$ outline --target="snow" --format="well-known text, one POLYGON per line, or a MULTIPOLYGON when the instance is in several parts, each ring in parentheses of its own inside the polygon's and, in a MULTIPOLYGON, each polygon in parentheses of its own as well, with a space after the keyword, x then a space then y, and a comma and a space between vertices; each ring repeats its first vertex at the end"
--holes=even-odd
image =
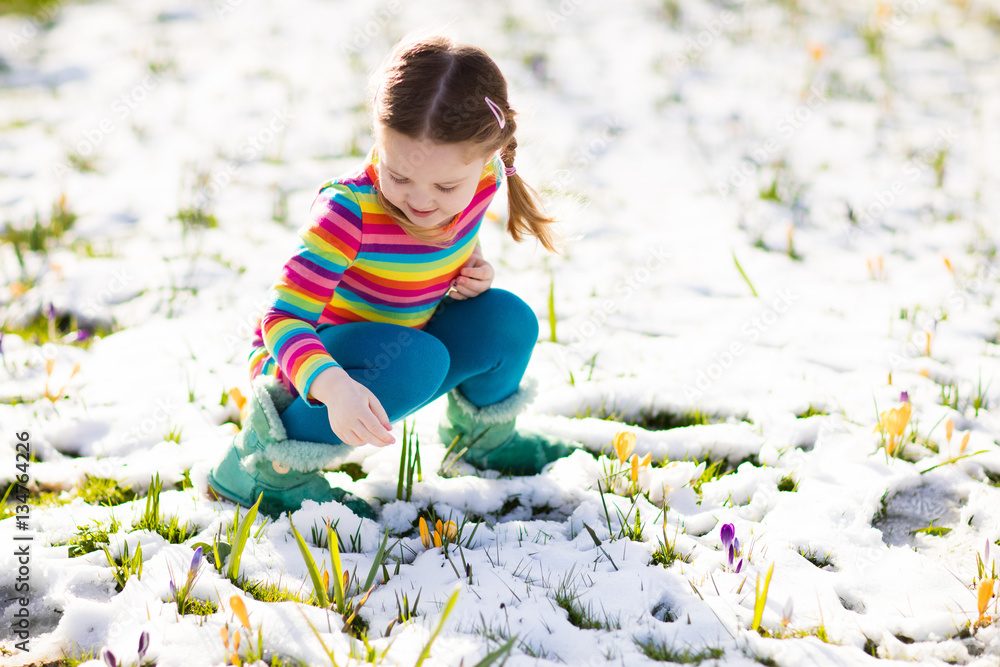
POLYGON ((260 630, 268 665, 275 655, 313 665, 364 663, 368 648, 345 630, 340 613, 307 604, 313 583, 290 528, 293 522, 322 569, 331 557, 311 536, 335 522, 356 603, 385 533, 391 548, 360 613, 379 664, 415 664, 453 591, 460 592, 425 665, 474 664, 516 636, 507 664, 652 665, 635 642, 722 653, 705 664, 868 665, 880 660, 991 666, 1000 656, 997 622, 977 619, 978 558, 991 573, 1000 552, 1000 402, 997 285, 1000 70, 996 3, 668 2, 601 3, 533 0, 468 6, 454 1, 365 3, 243 0, 61 3, 46 20, 0 15, 0 221, 25 230, 60 202, 78 216, 71 230, 38 253, 0 246, 2 321, 0 485, 15 480, 17 433, 28 433, 33 454, 28 531, 0 521, 3 664, 32 665, 112 651, 120 664, 139 664, 139 637, 149 633, 148 659, 161 666, 230 664, 219 630, 242 634, 241 660, 249 660, 260 630), (330 481, 374 504, 378 520, 359 519, 341 504, 308 502, 290 517, 258 518, 242 559, 241 577, 284 587, 304 601, 258 602, 206 562, 192 594, 220 608, 206 617, 179 614, 168 588, 184 579, 197 543, 225 539, 236 509, 206 496, 206 475, 231 442, 238 409, 220 399, 234 387, 248 394, 244 354, 263 298, 296 242, 295 232, 318 184, 356 166, 370 145, 367 99, 373 73, 396 40, 416 30, 483 46, 504 70, 519 118, 517 168, 561 221, 566 248, 556 257, 484 225, 481 239, 500 286, 522 296, 538 314, 542 333, 528 370, 541 391, 519 426, 579 443, 581 449, 531 478, 507 478, 457 463, 451 475, 438 474, 447 447, 436 436, 442 402, 415 415, 423 466, 409 501, 396 499, 400 446, 351 452, 364 477, 330 471, 330 481), (113 557, 142 545, 144 570, 119 592, 103 550, 71 558, 66 545, 82 526, 106 525, 121 522, 107 546, 113 557), (154 474, 162 479, 161 513, 195 529, 181 545, 134 528, 154 474), (17 536, 30 539, 30 651, 22 652, 8 619, 19 609, 17 536), (878 432, 879 414, 899 405, 904 390, 913 408, 909 431, 921 441, 890 457, 878 432), (635 453, 655 462, 638 473, 639 496, 629 498, 610 442, 623 429, 637 434, 635 453), (87 503, 72 492, 87 476, 116 479, 141 497, 113 508, 87 503), (418 516, 458 522, 461 546, 424 548, 417 530, 418 516), (664 413, 705 415, 710 422, 662 430, 626 424, 664 413), (23 328, 53 308, 57 339, 39 346, 23 328), (735 573, 719 538, 725 523, 735 526, 744 565, 735 573), (756 586, 774 565, 760 632, 751 630, 756 586), (178 212, 202 205, 218 226, 182 225, 178 212), (599 628, 576 628, 557 596, 598 622, 599 628), (666 567, 651 562, 665 539, 683 557, 666 567), (241 630, 231 597, 244 601, 253 631, 241 630), (397 620, 397 605, 420 595, 412 620, 397 620), (549 341, 549 284, 554 289, 557 341, 549 341), (35 505, 42 491, 63 492, 64 505, 35 505), (716 479, 701 479, 713 460, 734 470, 716 479), (70 322, 99 336, 75 345, 70 322))

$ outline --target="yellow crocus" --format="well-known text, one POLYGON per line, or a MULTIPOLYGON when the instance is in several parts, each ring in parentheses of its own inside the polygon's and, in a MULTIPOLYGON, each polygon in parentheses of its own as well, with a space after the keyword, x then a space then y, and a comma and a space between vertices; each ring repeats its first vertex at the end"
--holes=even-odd
POLYGON ((453 521, 449 521, 444 524, 442 533, 444 537, 448 541, 456 541, 458 532, 457 529, 457 524, 453 521))
POLYGON ((969 442, 970 438, 970 431, 966 431, 961 441, 960 448, 960 453, 964 452, 969 442))
POLYGON ((945 428, 947 441, 950 443, 954 430, 954 421, 950 418, 946 421, 945 428))
POLYGON ((419 522, 419 531, 421 542, 425 548, 430 548, 431 542, 429 531, 425 519, 422 517, 420 517, 419 522))
POLYGON ((637 455, 633 455, 631 461, 631 480, 634 484, 638 482, 639 460, 637 455))
POLYGON ((912 414, 912 407, 910 403, 904 402, 898 409, 898 421, 896 435, 901 437, 903 434, 912 414))
POLYGON ((634 449, 636 444, 636 437, 634 433, 626 431, 620 431, 615 436, 613 442, 614 449, 620 463, 624 464, 628 460, 634 449))
POLYGON ((251 626, 249 620, 247 611, 244 603, 240 597, 233 595, 230 599, 230 604, 234 612, 239 619, 243 626, 249 630, 251 626))
POLYGON ((991 579, 984 579, 979 585, 977 598, 978 604, 979 618, 976 625, 985 624, 991 620, 985 613, 991 599, 993 595, 995 580, 991 579))

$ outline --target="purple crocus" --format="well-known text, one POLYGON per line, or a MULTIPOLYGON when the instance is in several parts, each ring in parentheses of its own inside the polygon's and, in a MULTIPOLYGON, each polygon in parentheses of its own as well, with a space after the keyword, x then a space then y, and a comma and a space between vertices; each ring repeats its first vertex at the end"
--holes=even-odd
POLYGON ((172 579, 169 583, 169 589, 171 600, 177 600, 177 592, 176 587, 172 579))
POLYGON ((106 648, 101 651, 101 656, 105 664, 109 667, 117 667, 118 665, 117 660, 113 653, 108 649, 106 648))
POLYGON ((902 391, 900 397, 900 401, 904 403, 909 403, 910 401, 909 396, 907 391, 902 391))
POLYGON ((193 555, 187 576, 187 582, 185 586, 185 590, 189 589, 198 573, 198 571, 203 561, 203 554, 202 547, 198 546, 195 550, 193 555))
POLYGON ((730 548, 735 538, 735 526, 731 523, 727 523, 722 526, 721 531, 721 540, 724 548, 730 548))
POLYGON ((143 658, 149 646, 149 635, 148 631, 143 631, 140 636, 139 640, 138 653, 140 660, 143 658))
POLYGON ((189 570, 192 571, 197 571, 200 567, 203 561, 203 550, 201 546, 198 546, 194 551, 189 570))

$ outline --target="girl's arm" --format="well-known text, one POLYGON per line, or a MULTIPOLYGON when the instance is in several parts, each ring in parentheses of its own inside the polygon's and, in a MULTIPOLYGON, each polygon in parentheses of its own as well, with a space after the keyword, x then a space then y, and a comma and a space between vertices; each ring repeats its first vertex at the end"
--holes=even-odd
POLYGON ((449 296, 457 300, 463 300, 477 296, 489 289, 495 276, 494 270, 491 264, 484 259, 481 247, 478 243, 465 266, 461 269, 460 274, 455 280, 449 296))
POLYGON ((267 349, 302 397, 316 408, 326 407, 333 432, 346 444, 357 446, 370 442, 380 446, 394 442, 386 413, 376 398, 367 388, 353 380, 331 356, 316 333, 316 327, 344 272, 356 258, 360 246, 361 230, 360 207, 349 189, 337 183, 320 191, 311 208, 311 221, 300 233, 302 242, 298 251, 287 261, 271 294, 271 304, 262 317, 262 334, 267 349))

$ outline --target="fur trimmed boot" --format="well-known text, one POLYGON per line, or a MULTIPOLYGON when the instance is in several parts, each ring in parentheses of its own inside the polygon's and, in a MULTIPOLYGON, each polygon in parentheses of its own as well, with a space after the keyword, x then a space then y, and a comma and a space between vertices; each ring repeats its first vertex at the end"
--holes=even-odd
POLYGON ((209 489, 214 495, 246 507, 252 506, 263 492, 260 511, 272 516, 299 509, 305 499, 321 503, 332 500, 342 503, 360 517, 374 519, 376 514, 368 503, 337 487, 332 487, 323 474, 321 469, 342 454, 342 446, 288 439, 279 412, 294 399, 277 381, 269 377, 261 377, 254 381, 242 428, 223 459, 208 475, 209 489))
POLYGON ((487 406, 475 406, 465 398, 457 388, 449 392, 445 418, 439 428, 439 435, 447 448, 457 436, 460 440, 453 451, 464 453, 459 457, 480 469, 489 469, 512 475, 536 475, 549 463, 572 453, 577 447, 561 441, 553 440, 536 433, 518 433, 515 429, 516 418, 535 397, 535 381, 529 381, 522 384, 518 391, 503 401, 487 406))

